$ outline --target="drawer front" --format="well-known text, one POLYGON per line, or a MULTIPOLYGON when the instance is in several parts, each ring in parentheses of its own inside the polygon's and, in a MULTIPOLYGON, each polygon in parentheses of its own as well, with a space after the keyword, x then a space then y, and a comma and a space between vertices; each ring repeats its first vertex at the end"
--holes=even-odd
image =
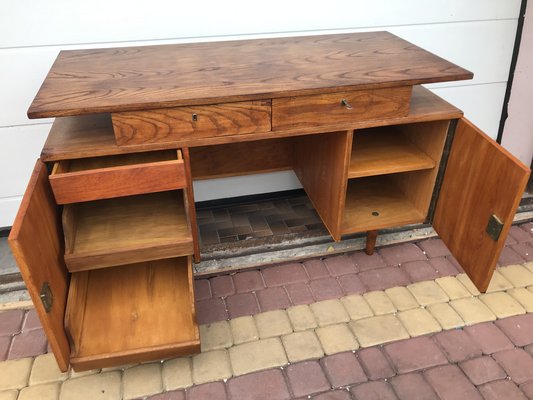
POLYGON ((272 106, 272 129, 277 130, 295 128, 313 127, 319 125, 334 125, 355 123, 359 121, 407 116, 409 109, 409 105, 412 87, 407 85, 406 87, 389 88, 369 90, 349 91, 318 95, 273 99, 272 106))
MULTIPOLYGON (((66 204, 141 194, 165 191, 187 187, 184 163, 179 150, 173 160, 153 161, 154 157, 148 157, 148 162, 141 162, 125 165, 108 166, 101 168, 82 169, 73 167, 74 163, 94 164, 91 159, 85 160, 60 161, 55 163, 49 179, 57 204, 66 204)), ((102 164, 109 165, 109 159, 118 159, 122 162, 125 157, 138 158, 142 161, 142 154, 131 154, 133 155, 101 157, 107 161, 102 164)))
POLYGON ((192 106, 116 113, 112 114, 113 127, 117 145, 127 145, 168 142, 187 139, 228 135, 236 135, 271 131, 271 100, 254 101, 230 103, 202 106, 192 106))

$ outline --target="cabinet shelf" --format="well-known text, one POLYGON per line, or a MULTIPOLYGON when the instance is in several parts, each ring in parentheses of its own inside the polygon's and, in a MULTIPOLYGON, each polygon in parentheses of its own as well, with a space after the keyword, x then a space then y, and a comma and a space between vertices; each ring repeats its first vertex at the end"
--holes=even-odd
POLYGON ((399 130, 393 127, 386 127, 363 130, 354 132, 354 137, 353 146, 348 173, 348 178, 355 178, 410 171, 435 168, 436 162, 413 143, 399 130))

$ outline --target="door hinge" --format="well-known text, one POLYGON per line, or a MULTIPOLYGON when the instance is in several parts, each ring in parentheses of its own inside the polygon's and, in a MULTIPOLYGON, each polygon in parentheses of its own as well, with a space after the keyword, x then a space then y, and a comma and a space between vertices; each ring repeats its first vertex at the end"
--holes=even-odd
POLYGON ((500 219, 494 214, 492 214, 489 219, 486 230, 487 234, 495 241, 498 241, 504 226, 504 225, 500 219))
POLYGON ((44 307, 47 313, 51 312, 53 301, 53 297, 51 289, 48 283, 49 282, 44 282, 41 289, 39 296, 44 307))

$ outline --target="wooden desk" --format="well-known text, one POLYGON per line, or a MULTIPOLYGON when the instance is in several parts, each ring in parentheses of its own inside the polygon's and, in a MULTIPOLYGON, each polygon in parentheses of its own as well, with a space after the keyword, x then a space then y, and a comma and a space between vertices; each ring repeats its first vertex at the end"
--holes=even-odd
POLYGON ((378 229, 429 221, 481 291, 486 290, 530 171, 465 119, 459 110, 419 85, 423 83, 470 79, 473 74, 387 32, 366 33, 61 52, 27 113, 32 118, 57 117, 31 179, 9 240, 61 370, 71 365, 79 370, 164 358, 199 351, 199 335, 195 317, 191 262, 200 258, 192 185, 193 180, 293 169, 335 241, 354 232, 370 232, 368 248, 371 252, 378 229))

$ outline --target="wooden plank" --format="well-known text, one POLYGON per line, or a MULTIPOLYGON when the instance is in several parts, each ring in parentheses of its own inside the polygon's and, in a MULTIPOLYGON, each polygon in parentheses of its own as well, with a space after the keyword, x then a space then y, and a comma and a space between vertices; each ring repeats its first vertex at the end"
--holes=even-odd
POLYGON ((188 224, 192 235, 194 248, 194 259, 195 263, 199 263, 201 260, 200 247, 200 243, 198 229, 194 196, 193 181, 191 173, 191 160, 190 153, 188 148, 184 148, 181 150, 185 168, 185 173, 187 185, 184 192, 185 208, 188 219, 188 224))
POLYGON ((66 205, 64 207, 63 224, 66 246, 65 261, 70 272, 99 268, 191 254, 193 253, 193 239, 186 219, 181 191, 172 191, 66 205), (69 219, 65 217, 71 213, 75 209, 74 217, 69 219))
POLYGON ((74 341, 71 359, 72 367, 78 371, 163 359, 181 355, 200 352, 200 339, 195 315, 192 270, 189 256, 136 264, 120 267, 74 273, 71 282, 65 324, 74 341))
POLYGON ((412 85, 472 78, 472 73, 387 32, 358 33, 204 43, 98 49, 60 52, 28 111, 29 118, 52 117, 103 112, 115 112, 265 99, 341 91, 412 85))
POLYGON ((241 135, 222 136, 209 138, 196 138, 166 143, 159 143, 125 146, 118 146, 115 141, 110 115, 102 114, 86 116, 56 118, 52 128, 42 151, 41 158, 46 161, 80 158, 174 148, 204 146, 208 145, 250 141, 295 136, 352 129, 360 129, 378 126, 387 126, 410 123, 437 120, 459 118, 463 115, 461 111, 423 87, 419 86, 413 88, 409 114, 403 117, 319 126, 302 129, 290 129, 282 131, 241 135))
POLYGON ((61 256, 63 251, 58 211, 48 181, 48 173, 45 165, 39 159, 36 164, 9 236, 8 242, 21 273, 59 367, 63 371, 68 371, 70 347, 63 325, 67 297, 68 273, 61 256), (46 311, 40 298, 41 289, 46 282, 49 286, 54 297, 50 311, 46 311))
POLYGON ((294 143, 294 170, 318 214, 334 239, 340 240, 340 231, 346 191, 347 171, 352 143, 353 132, 349 131, 304 136, 296 139, 294 143))
POLYGON ((273 131, 291 128, 299 128, 343 122, 347 123, 375 119, 381 119, 407 116, 409 109, 409 101, 411 94, 411 86, 405 86, 391 88, 363 90, 328 94, 282 98, 272 100, 272 127, 273 131))
POLYGON ((260 101, 240 102, 203 106, 170 108, 124 112, 116 112, 112 114, 112 122, 117 144, 122 145, 169 142, 196 137, 206 137, 253 133, 271 131, 271 100, 261 100, 260 101))
POLYGON ((479 290, 485 292, 488 286, 511 225, 516 210, 528 180, 530 170, 517 159, 482 132, 467 120, 463 119, 458 122, 439 197, 436 208, 433 225, 438 234, 479 290), (499 239, 495 241, 486 232, 488 222, 491 215, 496 215, 504 225, 499 239))
POLYGON ((175 151, 143 153, 71 160, 57 162, 49 178, 57 204, 65 204, 157 192, 185 188, 186 182, 184 164, 183 160, 178 160, 175 151))

